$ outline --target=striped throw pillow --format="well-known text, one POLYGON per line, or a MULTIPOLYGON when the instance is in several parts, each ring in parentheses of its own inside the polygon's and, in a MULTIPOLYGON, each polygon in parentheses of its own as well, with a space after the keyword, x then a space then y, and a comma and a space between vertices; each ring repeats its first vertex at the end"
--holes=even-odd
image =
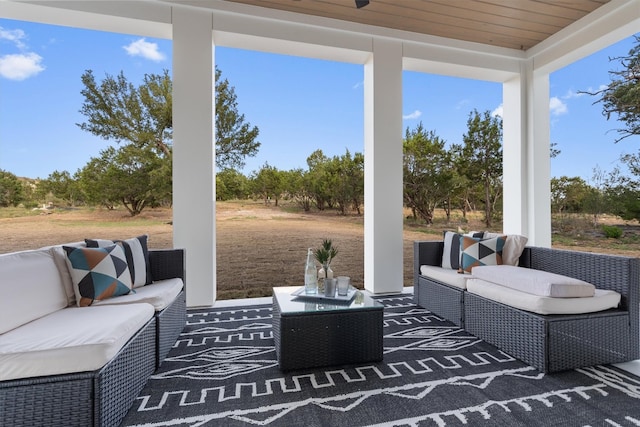
MULTIPOLYGON (((444 246, 441 267, 445 268, 458 270, 460 266, 461 247, 460 246, 460 237, 462 234, 451 231, 446 231, 443 233, 444 237, 444 246)), ((481 238, 482 238, 485 232, 480 232, 472 231, 463 235, 467 236, 481 238)))
POLYGON ((144 235, 124 240, 85 239, 86 247, 105 247, 116 244, 123 248, 131 276, 131 280, 134 288, 143 286, 152 282, 149 259, 148 248, 147 244, 148 236, 144 235))

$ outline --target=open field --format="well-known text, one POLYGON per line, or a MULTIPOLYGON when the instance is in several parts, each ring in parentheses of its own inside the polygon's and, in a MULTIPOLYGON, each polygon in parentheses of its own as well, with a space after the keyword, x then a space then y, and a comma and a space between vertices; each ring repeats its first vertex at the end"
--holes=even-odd
MULTIPOLYGON (((260 201, 235 201, 217 203, 217 269, 218 299, 270 296, 272 286, 290 286, 302 284, 307 247, 318 247, 324 238, 332 239, 340 252, 331 265, 336 274, 351 276, 353 284, 359 287, 364 286, 364 260, 363 217, 355 215, 341 216, 334 212, 306 213, 286 204, 281 207, 266 206, 260 201)), ((118 239, 148 233, 150 248, 172 248, 171 209, 151 209, 132 219, 125 211, 109 211, 101 209, 58 209, 42 214, 14 209, 0 210, 0 253, 37 248, 43 246, 92 238, 118 239)), ((640 256, 640 226, 623 222, 615 218, 604 218, 605 223, 618 225, 625 230, 622 239, 605 239, 597 229, 590 228, 589 220, 574 219, 563 222, 563 234, 554 234, 554 246, 582 250, 640 256)), ((443 229, 456 229, 460 222, 445 223, 443 219, 438 219, 432 227, 406 224, 404 232, 404 286, 412 286, 413 240, 439 240, 443 229)), ((472 217, 464 229, 484 229, 479 217, 472 217)))

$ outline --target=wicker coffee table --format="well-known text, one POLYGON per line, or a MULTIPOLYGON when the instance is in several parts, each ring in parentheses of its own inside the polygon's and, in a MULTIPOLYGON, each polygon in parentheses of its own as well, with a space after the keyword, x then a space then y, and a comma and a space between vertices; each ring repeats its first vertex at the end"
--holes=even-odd
POLYGON ((383 360, 383 305, 366 295, 360 293, 350 302, 333 303, 292 296, 299 287, 275 287, 273 291, 273 332, 277 357, 280 369, 285 371, 297 369, 378 361, 383 360))

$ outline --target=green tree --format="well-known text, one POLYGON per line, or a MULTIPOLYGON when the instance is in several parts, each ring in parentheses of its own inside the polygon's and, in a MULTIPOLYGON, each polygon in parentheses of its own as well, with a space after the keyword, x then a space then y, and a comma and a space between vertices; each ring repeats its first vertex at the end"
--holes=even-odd
POLYGON ((586 212, 592 215, 593 223, 594 227, 598 225, 599 217, 609 209, 608 188, 610 186, 609 177, 606 172, 602 170, 598 165, 593 170, 592 180, 593 184, 585 200, 584 204, 586 212))
POLYGON ((278 202, 283 190, 283 178, 280 172, 275 167, 271 166, 266 162, 259 171, 252 176, 252 183, 255 193, 264 199, 265 204, 269 204, 272 197, 275 201, 275 206, 278 206, 278 202))
POLYGON ((585 208, 585 203, 594 189, 580 177, 572 177, 562 176, 561 178, 551 178, 551 210, 561 214, 567 212, 577 213, 584 212, 585 208))
POLYGON ((362 204, 364 196, 364 156, 360 153, 355 153, 353 157, 347 149, 345 154, 341 156, 335 156, 327 162, 325 179, 329 182, 328 189, 331 199, 338 207, 342 215, 345 215, 350 206, 360 214, 361 214, 360 208, 362 204))
POLYGON ((447 198, 450 192, 453 175, 449 154, 445 148, 445 141, 436 135, 434 131, 426 131, 421 121, 413 131, 407 128, 403 142, 404 163, 403 167, 404 201, 405 205, 412 210, 414 218, 420 217, 428 224, 433 224, 434 209, 447 198))
POLYGON ((160 155, 171 158, 172 124, 172 82, 166 69, 162 75, 146 74, 143 79, 143 83, 138 87, 129 82, 122 71, 116 78, 108 74, 100 84, 97 83, 91 70, 87 70, 81 77, 84 88, 80 93, 85 97, 80 111, 86 118, 85 122, 76 124, 82 129, 106 140, 135 144, 138 148, 152 148, 160 155))
POLYGON ((612 172, 608 174, 606 190, 607 194, 607 206, 611 213, 614 213, 626 220, 640 220, 640 153, 623 155, 621 159, 622 164, 627 167, 629 174, 623 174, 618 166, 612 172))
MULTIPOLYGON (((84 88, 81 93, 85 98, 80 112, 87 118, 85 122, 77 124, 80 128, 106 140, 131 143, 140 148, 152 148, 160 157, 172 158, 172 82, 167 69, 161 74, 148 74, 144 76, 142 84, 137 87, 128 81, 122 71, 116 78, 108 74, 102 82, 97 83, 92 71, 88 70, 81 77, 84 88)), ((230 85, 227 79, 222 79, 220 69, 215 70, 216 113, 216 164, 219 169, 230 167, 240 168, 244 165, 243 158, 257 155, 260 144, 256 139, 259 132, 258 128, 245 122, 245 117, 237 111, 238 103, 234 88, 230 85)))
MULTIPOLYGON (((347 181, 351 189, 351 207, 356 211, 358 215, 361 215, 361 207, 364 203, 364 188, 365 184, 364 175, 364 153, 354 153, 353 159, 349 158, 346 167, 346 172, 348 179, 347 181)), ((347 155, 349 154, 347 150, 347 155)))
POLYGON ((38 206, 41 202, 41 200, 45 200, 38 188, 39 186, 40 179, 31 179, 27 178, 23 180, 19 179, 22 185, 22 192, 23 196, 22 203, 25 207, 32 208, 38 206))
POLYGON ((0 169, 0 207, 18 206, 23 200, 23 187, 16 175, 7 171, 0 169))
POLYGON ((497 209, 497 204, 501 200, 502 192, 502 120, 499 116, 492 117, 490 111, 485 111, 482 115, 475 109, 469 116, 467 123, 468 131, 463 137, 463 145, 453 148, 460 152, 459 161, 460 171, 468 178, 470 183, 479 183, 482 187, 482 195, 485 211, 485 226, 491 227, 494 214, 497 209))
POLYGON ((308 182, 309 186, 308 190, 314 200, 314 204, 318 210, 323 211, 328 206, 332 206, 331 193, 331 185, 328 169, 329 158, 325 156, 322 150, 318 149, 311 154, 307 159, 308 171, 308 182))
POLYGON ((216 196, 218 200, 246 199, 250 193, 249 186, 249 179, 244 175, 234 169, 227 168, 217 173, 216 178, 216 196))
POLYGON ((613 58, 611 60, 618 61, 623 69, 609 71, 612 80, 607 87, 599 91, 591 92, 583 92, 600 98, 593 103, 602 103, 602 114, 609 120, 614 114, 625 126, 616 130, 620 136, 615 142, 618 142, 633 135, 640 135, 640 36, 635 36, 635 44, 626 56, 613 58))
POLYGON ((302 209, 306 212, 310 212, 313 199, 313 195, 311 190, 312 186, 309 171, 304 171, 300 168, 299 168, 286 172, 285 177, 285 189, 302 209))
POLYGON ((101 205, 110 210, 114 209, 118 202, 118 192, 116 188, 112 186, 107 175, 110 165, 111 158, 115 156, 115 148, 110 147, 106 150, 102 151, 100 157, 92 157, 89 161, 82 169, 78 171, 78 182, 86 200, 90 204, 101 205))
POLYGON ((222 79, 220 70, 216 68, 215 74, 216 86, 216 115, 215 119, 216 127, 216 164, 219 169, 230 168, 240 169, 245 166, 244 157, 254 157, 258 152, 260 144, 257 140, 259 129, 245 122, 245 115, 239 113, 237 99, 234 88, 229 83, 227 79, 222 79))
POLYGON ((80 184, 88 200, 101 204, 111 209, 120 202, 127 210, 132 217, 142 212, 144 208, 166 202, 170 197, 170 177, 165 174, 171 169, 165 164, 169 160, 158 157, 149 149, 141 148, 131 143, 118 148, 110 147, 101 151, 100 157, 92 158, 89 162, 79 173, 80 184))
POLYGON ((65 201, 70 206, 75 206, 80 200, 82 196, 80 187, 77 181, 72 177, 68 171, 58 171, 56 170, 49 175, 46 179, 41 181, 39 185, 45 194, 51 193, 55 197, 65 201))

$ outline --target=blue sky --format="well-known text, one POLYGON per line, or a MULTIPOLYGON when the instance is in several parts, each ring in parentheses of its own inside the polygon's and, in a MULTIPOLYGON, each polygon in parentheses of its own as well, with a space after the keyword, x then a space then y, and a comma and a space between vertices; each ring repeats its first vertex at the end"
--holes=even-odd
MULTIPOLYGON (((20 176, 45 178, 55 170, 74 173, 111 143, 80 130, 76 125, 85 119, 79 112, 83 102, 81 76, 85 70, 92 69, 97 80, 123 72, 132 83, 139 84, 145 73, 161 73, 163 69, 171 69, 172 46, 169 40, 149 38, 0 19, 0 168, 20 176)), ((257 170, 266 162, 282 170, 306 167, 306 158, 319 147, 329 156, 363 151, 363 66, 218 47, 215 62, 236 91, 238 108, 248 122, 260 129, 259 140, 262 144, 258 156, 246 160, 245 175, 257 170)), ((622 154, 636 151, 639 147, 640 137, 633 137, 615 145, 617 121, 606 121, 592 96, 578 95, 578 91, 596 89, 609 82, 609 70, 620 66, 607 58, 627 54, 634 42, 631 37, 550 75, 551 98, 551 139, 561 151, 560 156, 552 160, 552 176, 579 176, 590 182, 595 166, 609 172, 622 154)), ((413 128, 420 122, 449 143, 461 143, 468 116, 472 110, 499 112, 501 108, 501 84, 409 72, 405 72, 403 78, 403 128, 413 128)))

